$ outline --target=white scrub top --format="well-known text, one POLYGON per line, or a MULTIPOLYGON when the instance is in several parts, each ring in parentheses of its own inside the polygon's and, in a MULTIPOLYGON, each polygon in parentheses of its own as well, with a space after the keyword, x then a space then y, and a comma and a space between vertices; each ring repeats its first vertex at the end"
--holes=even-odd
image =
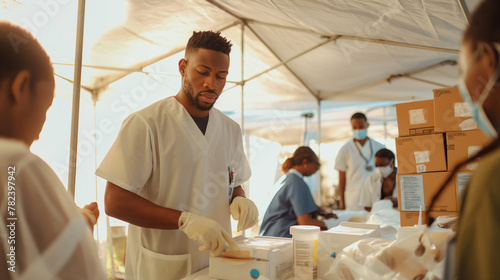
POLYGON ((30 152, 28 146, 20 141, 0 138, 0 212, 2 216, 0 223, 0 279, 99 279, 103 280, 107 278, 97 252, 96 245, 91 231, 80 210, 76 205, 53 170, 41 159, 30 152))
MULTIPOLYGON (((153 104, 133 114, 124 120, 118 137, 96 172, 97 175, 160 206, 193 213, 215 220, 230 233, 231 232, 229 202, 230 197, 229 182, 229 170, 234 170, 234 183, 230 186, 239 186, 250 178, 250 168, 243 150, 241 129, 238 124, 213 107, 210 111, 208 125, 204 136, 183 106, 172 96, 153 104)), ((129 225, 126 260, 126 279, 178 279, 207 267, 210 253, 197 250, 202 243, 193 241, 179 230, 160 230, 129 225)))
MULTIPOLYGON (((360 201, 360 205, 362 208, 367 207, 372 207, 373 204, 381 199, 381 195, 382 183, 383 179, 382 175, 376 172, 372 172, 369 176, 365 182, 361 194, 360 201)), ((395 186, 393 190, 392 197, 397 198, 397 186, 395 186)), ((395 179, 395 184, 397 184, 396 181, 395 179)))
POLYGON ((352 139, 345 143, 339 151, 335 163, 335 170, 346 172, 346 182, 344 196, 345 208, 351 210, 362 210, 360 203, 360 194, 365 181, 371 173, 375 171, 374 156, 376 152, 385 147, 384 145, 370 138, 365 143, 363 147, 356 141, 352 139), (359 149, 365 158, 369 159, 368 164, 360 154, 355 145, 357 145, 359 149), (370 171, 366 169, 367 164, 373 169, 370 171))

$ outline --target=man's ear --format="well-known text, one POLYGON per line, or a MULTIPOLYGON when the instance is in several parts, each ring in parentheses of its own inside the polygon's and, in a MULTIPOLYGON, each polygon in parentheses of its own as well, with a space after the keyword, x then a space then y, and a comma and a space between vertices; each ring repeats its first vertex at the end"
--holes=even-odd
POLYGON ((10 86, 12 98, 14 99, 14 102, 18 102, 24 97, 26 93, 29 93, 30 89, 31 76, 28 70, 22 70, 15 75, 10 86))
POLYGON ((185 74, 185 70, 187 65, 187 60, 184 58, 183 58, 179 61, 178 65, 179 67, 179 71, 182 76, 186 75, 185 74))

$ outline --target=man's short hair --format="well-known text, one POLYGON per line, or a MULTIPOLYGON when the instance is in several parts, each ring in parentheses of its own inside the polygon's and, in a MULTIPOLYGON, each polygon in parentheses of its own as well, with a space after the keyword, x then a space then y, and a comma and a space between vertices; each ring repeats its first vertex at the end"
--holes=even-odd
POLYGON ((186 46, 185 54, 186 58, 193 52, 200 48, 207 49, 224 53, 228 56, 231 50, 232 44, 227 38, 223 37, 220 32, 206 31, 201 31, 199 32, 193 32, 193 34, 189 40, 186 46))
POLYGON ((385 148, 381 149, 375 154, 375 157, 381 158, 385 158, 389 160, 389 161, 395 158, 395 157, 394 153, 390 150, 385 148))
POLYGON ((366 115, 360 112, 358 112, 354 113, 351 117, 351 120, 356 119, 365 119, 363 120, 367 121, 366 115))
POLYGON ((0 81, 5 79, 14 77, 18 73, 23 70, 28 70, 31 76, 31 85, 32 89, 40 80, 53 77, 53 68, 47 53, 40 43, 30 32, 23 28, 8 21, 0 20, 0 81))

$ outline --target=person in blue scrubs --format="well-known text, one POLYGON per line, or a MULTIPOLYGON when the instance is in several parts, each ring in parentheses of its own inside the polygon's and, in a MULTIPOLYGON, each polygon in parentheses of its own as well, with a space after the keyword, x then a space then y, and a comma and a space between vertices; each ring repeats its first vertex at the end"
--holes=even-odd
POLYGON ((297 225, 313 225, 318 226, 323 230, 327 229, 325 223, 317 219, 318 216, 322 216, 327 219, 338 216, 332 213, 328 213, 316 205, 309 188, 303 178, 305 176, 311 176, 319 170, 320 166, 319 160, 313 150, 308 147, 303 146, 296 149, 292 157, 288 158, 282 165, 282 170, 284 174, 276 183, 274 187, 279 188, 268 207, 263 219, 260 231, 260 235, 264 236, 287 237, 292 237, 289 231, 290 226, 297 225))

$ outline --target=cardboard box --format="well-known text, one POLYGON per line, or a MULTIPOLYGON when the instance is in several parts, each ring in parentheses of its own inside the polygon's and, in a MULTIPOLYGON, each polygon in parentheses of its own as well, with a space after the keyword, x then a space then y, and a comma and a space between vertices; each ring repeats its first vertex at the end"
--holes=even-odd
POLYGON ((444 139, 444 135, 440 133, 441 134, 434 134, 414 136, 404 137, 398 137, 395 139, 396 145, 398 172, 400 174, 405 174, 431 172, 447 171, 446 156, 446 152, 444 139))
POLYGON ((451 173, 449 172, 435 172, 431 173, 412 174, 402 175, 398 174, 396 177, 398 193, 398 208, 400 212, 411 211, 420 211, 420 205, 422 205, 422 211, 443 211, 454 212, 459 211, 457 199, 457 189, 455 180, 455 176, 447 185, 440 196, 436 201, 432 209, 428 209, 432 199, 451 173))
POLYGON ((459 131, 478 130, 477 125, 472 116, 470 107, 463 99, 457 87, 453 88, 437 89, 433 90, 434 96, 434 131, 437 132, 459 131))
POLYGON ((269 279, 285 280, 293 277, 293 242, 291 238, 265 237, 259 236, 236 241, 241 251, 250 251, 252 259, 236 259, 221 257, 210 257, 209 262, 209 277, 212 278, 227 280, 252 280, 257 278, 253 276, 256 273, 260 275, 259 279, 262 277, 269 279))
MULTIPOLYGON (((418 223, 419 211, 409 211, 405 212, 400 212, 400 219, 401 227, 411 226, 418 225, 418 223)), ((427 222, 428 213, 433 217, 436 218, 440 216, 458 216, 458 212, 436 212, 432 211, 430 212, 424 212, 423 210, 422 215, 422 223, 424 226, 427 222)))
POLYGON ((341 222, 338 226, 332 228, 327 231, 321 231, 318 238, 318 279, 322 279, 332 266, 336 256, 346 247, 361 239, 373 237, 381 237, 380 229, 379 225, 361 223, 347 222, 341 222))
MULTIPOLYGON (((480 130, 476 131, 446 132, 447 146, 447 159, 448 171, 452 171, 457 165, 473 156, 483 148, 490 144, 493 140, 481 131, 480 130)), ((459 168, 460 171, 471 171, 476 169, 478 164, 478 160, 477 160, 459 168)))
POLYGON ((396 110, 399 136, 407 136, 433 133, 434 129, 434 101, 431 99, 427 100, 411 102, 396 104, 396 110))

